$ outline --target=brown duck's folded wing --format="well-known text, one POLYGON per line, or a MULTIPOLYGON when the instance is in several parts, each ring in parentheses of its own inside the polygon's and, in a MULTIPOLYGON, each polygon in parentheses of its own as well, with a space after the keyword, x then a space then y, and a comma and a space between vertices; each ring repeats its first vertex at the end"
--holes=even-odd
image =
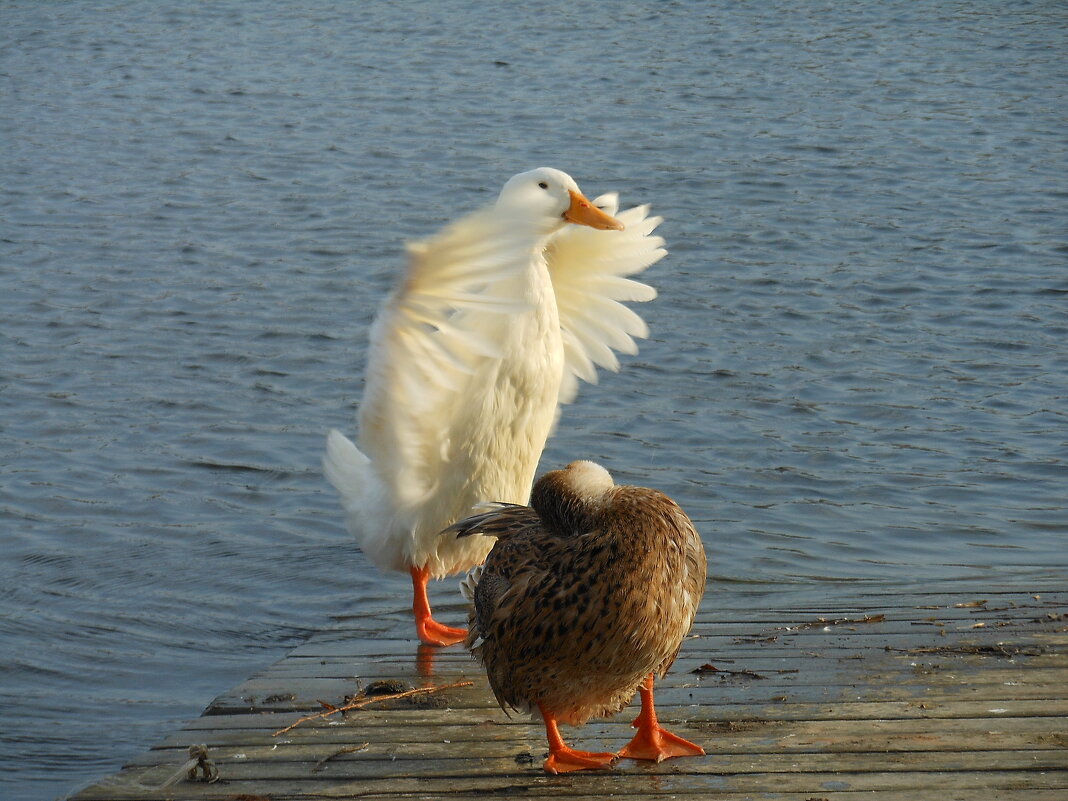
POLYGON ((497 541, 484 565, 472 571, 466 580, 465 595, 472 601, 467 647, 480 656, 483 640, 493 638, 496 623, 510 612, 518 584, 525 584, 529 579, 529 571, 539 572, 540 541, 550 536, 536 512, 529 507, 511 504, 494 503, 478 505, 483 510, 456 523, 445 531, 455 531, 459 538, 475 534, 496 537, 497 541))
POLYGON ((455 523, 444 530, 442 534, 455 533, 457 537, 479 535, 503 538, 541 525, 541 520, 533 509, 523 505, 494 502, 487 502, 476 505, 477 512, 455 523))

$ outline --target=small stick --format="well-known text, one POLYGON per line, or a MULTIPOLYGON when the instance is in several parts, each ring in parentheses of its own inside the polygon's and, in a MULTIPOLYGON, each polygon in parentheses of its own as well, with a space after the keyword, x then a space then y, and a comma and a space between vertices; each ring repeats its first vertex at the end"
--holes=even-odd
POLYGON ((369 748, 369 741, 359 746, 350 746, 342 748, 334 753, 318 761, 310 771, 317 772, 330 760, 347 753, 352 753, 362 751, 369 748))
POLYGON ((423 687, 392 694, 368 697, 364 695, 351 702, 339 707, 332 707, 325 711, 303 717, 286 727, 272 733, 273 737, 287 732, 308 721, 324 718, 337 713, 362 708, 372 703, 403 698, 423 694, 428 694, 461 687, 472 686, 473 681, 459 681, 448 685, 423 687))

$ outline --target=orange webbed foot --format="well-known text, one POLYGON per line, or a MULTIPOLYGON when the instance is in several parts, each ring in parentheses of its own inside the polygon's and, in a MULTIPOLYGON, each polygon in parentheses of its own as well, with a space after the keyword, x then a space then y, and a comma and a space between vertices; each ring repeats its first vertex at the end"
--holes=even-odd
POLYGON ((640 728, 631 741, 617 753, 621 757, 642 760, 651 760, 659 762, 669 758, 688 756, 700 756, 706 754, 702 747, 657 726, 653 728, 640 728))
POLYGON ((653 687, 655 677, 650 673, 638 688, 641 699, 641 712, 632 724, 638 730, 630 742, 618 752, 620 757, 660 762, 669 758, 687 756, 700 756, 706 754, 703 748, 662 728, 659 724, 655 710, 653 687))
POLYGON ((413 612, 415 619, 417 635, 423 644, 441 647, 453 645, 464 641, 467 635, 467 629, 455 628, 439 623, 432 618, 427 589, 429 570, 425 567, 420 568, 412 566, 410 570, 413 586, 413 612))
POLYGON ((443 647, 457 644, 463 642, 468 633, 466 629, 452 627, 439 623, 431 618, 427 618, 416 621, 417 634, 421 642, 427 645, 443 647))
POLYGON ((578 751, 567 746, 560 735, 555 715, 539 702, 538 706, 541 712, 545 726, 550 755, 543 764, 544 771, 555 774, 581 770, 602 769, 609 769, 619 757, 614 753, 578 751))
POLYGON ((601 769, 610 769, 618 759, 617 755, 612 753, 580 751, 564 747, 566 748, 553 751, 543 764, 544 770, 549 773, 557 774, 582 770, 601 769))

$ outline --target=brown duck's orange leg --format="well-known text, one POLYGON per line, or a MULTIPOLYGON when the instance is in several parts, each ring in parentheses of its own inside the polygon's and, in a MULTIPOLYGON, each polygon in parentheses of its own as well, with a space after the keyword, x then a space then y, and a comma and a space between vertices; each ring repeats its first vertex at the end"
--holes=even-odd
POLYGON ((579 751, 566 746, 559 732, 555 716, 539 704, 545 725, 550 755, 543 765, 544 771, 554 774, 591 769, 607 769, 619 758, 613 753, 579 751))
POLYGON ((455 644, 463 641, 468 633, 465 629, 450 627, 433 620, 427 593, 427 584, 429 577, 429 570, 425 568, 418 568, 413 566, 409 569, 412 577, 414 594, 413 609, 418 637, 422 643, 435 646, 446 646, 455 644))
POLYGON ((619 756, 634 759, 662 761, 668 758, 684 756, 698 756, 706 754, 703 748, 664 729, 659 725, 655 711, 653 693, 654 677, 651 673, 639 688, 642 706, 640 714, 633 724, 638 730, 629 744, 619 751, 619 756))

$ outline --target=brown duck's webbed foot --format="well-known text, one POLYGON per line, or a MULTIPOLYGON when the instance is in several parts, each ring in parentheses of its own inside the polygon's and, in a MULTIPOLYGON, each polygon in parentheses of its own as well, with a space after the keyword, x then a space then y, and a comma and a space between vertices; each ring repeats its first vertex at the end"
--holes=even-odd
POLYGON ((591 752, 575 750, 565 744, 559 732, 555 716, 539 705, 544 719, 550 751, 550 755, 543 764, 544 771, 555 774, 581 770, 600 769, 610 769, 618 758, 617 754, 605 752, 591 752))
POLYGON ((653 697, 653 677, 651 673, 639 688, 642 704, 641 712, 633 724, 638 730, 628 745, 619 751, 620 757, 660 762, 669 758, 685 756, 698 756, 706 754, 703 748, 662 728, 659 724, 656 716, 653 697))

